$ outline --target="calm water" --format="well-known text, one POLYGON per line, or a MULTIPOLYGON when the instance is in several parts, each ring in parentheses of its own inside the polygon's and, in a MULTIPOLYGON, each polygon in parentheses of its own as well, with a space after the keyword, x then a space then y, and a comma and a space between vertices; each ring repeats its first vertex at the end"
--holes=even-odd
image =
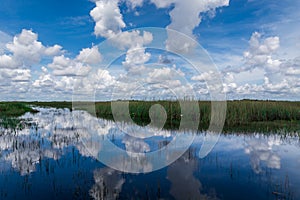
MULTIPOLYGON (((124 173, 108 167, 95 159, 102 147, 97 142, 106 137, 118 147, 131 152, 151 152, 167 145, 175 134, 185 134, 187 138, 194 134, 189 132, 181 133, 174 131, 158 131, 154 137, 138 140, 123 133, 119 128, 128 130, 137 127, 126 124, 117 124, 104 120, 98 120, 84 112, 77 112, 83 117, 75 118, 73 113, 67 110, 46 109, 38 108, 41 112, 34 115, 26 114, 21 117, 30 123, 24 129, 15 131, 0 128, 0 199, 300 199, 300 152, 299 137, 293 134, 283 136, 273 134, 268 136, 256 133, 245 135, 236 133, 221 135, 219 142, 208 156, 202 159, 199 158, 199 151, 206 133, 196 133, 194 141, 190 148, 176 161, 168 166, 150 173, 124 173), (92 137, 87 128, 91 130, 97 130, 98 138, 92 137)), ((150 171, 155 166, 141 158, 139 171, 150 171)), ((154 130, 146 130, 140 129, 146 132, 154 130)))

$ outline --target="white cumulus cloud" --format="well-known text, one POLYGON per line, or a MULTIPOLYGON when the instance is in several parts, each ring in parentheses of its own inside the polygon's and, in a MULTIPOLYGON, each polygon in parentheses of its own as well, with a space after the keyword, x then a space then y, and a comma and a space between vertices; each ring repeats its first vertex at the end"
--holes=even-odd
POLYGON ((43 56, 53 56, 61 53, 62 47, 58 45, 51 46, 46 48, 38 39, 38 35, 31 30, 23 29, 20 34, 14 36, 13 41, 6 44, 6 48, 9 54, 0 55, 0 68, 16 68, 24 66, 29 66, 34 64, 38 64, 43 56))
POLYGON ((102 57, 97 46, 93 46, 92 48, 85 48, 81 50, 79 54, 76 58, 79 61, 88 64, 96 64, 102 61, 102 57))
POLYGON ((100 0, 95 2, 96 3, 96 7, 90 12, 91 17, 94 19, 95 23, 94 32, 96 36, 99 36, 107 38, 112 37, 119 33, 120 33, 122 28, 126 27, 126 25, 124 21, 118 5, 119 1, 117 0, 100 0))
MULTIPOLYGON (((201 14, 205 13, 209 11, 214 12, 216 8, 229 5, 229 0, 211 0, 207 1, 191 0, 184 0, 186 1, 178 0, 167 0, 163 1, 157 0, 151 0, 151 2, 155 4, 158 8, 167 8, 174 4, 174 8, 169 13, 171 19, 171 23, 167 27, 167 28, 175 30, 185 34, 190 37, 194 39, 193 31, 201 22, 201 14)), ((169 31, 168 36, 167 45, 167 49, 172 50, 176 52, 188 53, 192 49, 195 47, 195 43, 185 37, 181 37, 169 31)))
POLYGON ((89 72, 92 69, 90 68, 92 67, 83 65, 83 63, 79 62, 77 62, 71 59, 66 57, 64 55, 58 56, 57 56, 53 58, 53 62, 48 65, 49 68, 53 69, 53 74, 57 76, 86 76, 89 72))

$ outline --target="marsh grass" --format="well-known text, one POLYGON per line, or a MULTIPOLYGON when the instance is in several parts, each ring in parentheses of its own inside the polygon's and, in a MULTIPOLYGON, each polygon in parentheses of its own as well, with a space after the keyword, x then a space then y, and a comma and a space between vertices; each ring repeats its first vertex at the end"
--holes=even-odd
POLYGON ((28 102, 26 103, 34 106, 43 107, 50 107, 59 109, 60 108, 67 108, 71 110, 72 108, 72 102, 60 101, 43 102, 38 102, 37 101, 33 102, 28 102))
POLYGON ((13 129, 20 129, 22 128, 22 124, 20 119, 17 118, 22 115, 23 115, 27 112, 35 113, 37 111, 31 108, 28 104, 20 102, 0 102, 0 126, 6 129, 10 128, 13 129))
MULTIPOLYGON (((269 101, 247 100, 237 100, 235 101, 227 101, 227 107, 226 118, 224 128, 225 132, 235 131, 244 132, 270 132, 275 131, 300 132, 300 102, 280 101, 269 101)), ((27 112, 35 112, 29 105, 44 107, 64 108, 80 110, 84 110, 98 117, 110 120, 114 120, 114 118, 111 107, 111 102, 80 102, 74 103, 65 101, 63 102, 4 102, 0 103, 0 116, 2 124, 11 124, 9 118, 20 116, 27 112), (75 109, 74 105, 77 105, 75 109)), ((177 101, 165 101, 129 101, 129 114, 132 120, 139 125, 144 126, 150 123, 149 111, 152 106, 158 104, 162 106, 166 110, 167 118, 164 128, 167 129, 178 129, 182 119, 182 112, 180 103, 177 101)), ((210 124, 211 118, 211 102, 207 101, 184 101, 185 110, 187 110, 185 118, 192 124, 198 121, 196 117, 200 114, 198 130, 207 130, 210 124), (196 111, 193 106, 197 102, 199 106, 199 111, 196 111)), ((120 106, 114 114, 121 118, 127 119, 123 116, 126 111, 120 106)))
MULTIPOLYGON (((300 131, 300 102, 276 101, 266 101, 244 100, 239 101, 227 101, 227 109, 224 130, 227 131, 257 131, 261 132, 280 131, 300 131)), ((149 110, 153 105, 158 104, 163 106, 167 114, 167 121, 164 128, 169 129, 179 128, 181 117, 181 110, 179 102, 173 101, 130 101, 129 106, 130 115, 134 122, 140 125, 146 125, 150 123, 149 110)), ((211 102, 207 101, 199 101, 200 120, 198 130, 204 130, 208 129, 211 119, 211 102)), ((113 120, 114 118, 111 109, 111 102, 97 102, 95 105, 96 115, 99 117, 113 120)), ((191 122, 195 121, 196 112, 192 109, 188 111, 189 118, 191 122)), ((124 113, 120 108, 120 115, 124 113)))
POLYGON ((26 113, 27 112, 36 112, 35 110, 31 108, 28 104, 19 102, 0 102, 0 118, 9 117, 17 117, 22 115, 26 113))

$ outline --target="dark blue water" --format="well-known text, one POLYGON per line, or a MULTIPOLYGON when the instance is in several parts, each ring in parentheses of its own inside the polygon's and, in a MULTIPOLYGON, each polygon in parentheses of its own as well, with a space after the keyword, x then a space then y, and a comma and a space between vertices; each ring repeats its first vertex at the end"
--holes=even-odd
MULTIPOLYGON (((127 173, 110 168, 96 159, 101 147, 97 144, 97 140, 91 140, 88 132, 78 127, 79 123, 69 110, 41 109, 41 112, 35 115, 27 114, 21 117, 29 123, 22 130, 0 129, 0 199, 300 199, 300 154, 299 137, 295 134, 277 134, 267 135, 256 133, 246 135, 233 133, 222 135, 213 150, 203 159, 199 159, 199 151, 206 133, 198 133, 189 149, 177 160, 164 168, 147 173, 127 173)), ((101 129, 99 137, 108 137, 117 147, 135 152, 151 152, 167 145, 172 139, 173 131, 161 131, 154 137, 136 141, 126 135, 112 122, 101 120, 100 125, 101 129)), ((95 126, 92 116, 84 113, 86 121, 79 121, 89 127, 95 126)), ((154 169, 154 163, 141 161, 141 166, 145 171, 154 169)))

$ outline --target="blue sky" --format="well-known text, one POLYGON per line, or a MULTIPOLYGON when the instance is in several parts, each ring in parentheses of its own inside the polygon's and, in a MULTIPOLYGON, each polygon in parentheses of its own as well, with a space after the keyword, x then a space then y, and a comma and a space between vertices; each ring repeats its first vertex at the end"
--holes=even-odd
MULTIPOLYGON (((42 1, 34 0, 23 1, 15 0, 1 0, 0 15, 0 60, 1 100, 51 100, 56 99, 71 100, 75 82, 80 77, 84 77, 88 80, 102 69, 97 69, 96 62, 102 62, 107 50, 94 47, 111 37, 120 37, 116 34, 123 34, 127 31, 131 32, 132 46, 123 41, 115 41, 119 48, 125 48, 124 56, 109 70, 103 72, 106 76, 98 79, 111 80, 109 84, 97 79, 97 83, 83 83, 87 85, 103 85, 98 88, 99 98, 109 99, 110 92, 115 85, 120 83, 120 77, 126 76, 133 76, 132 72, 142 71, 148 62, 158 62, 162 55, 146 49, 155 38, 143 36, 134 35, 134 28, 149 27, 171 28, 183 33, 196 40, 208 53, 216 65, 222 77, 223 85, 228 99, 242 98, 299 100, 299 86, 298 82, 300 73, 300 42, 299 15, 300 2, 292 0, 277 1, 265 0, 221 0, 203 1, 189 0, 185 3, 178 0, 115 0, 109 1, 105 0, 91 1, 85 0, 69 1, 46 0, 42 1), (31 37, 32 46, 26 46, 28 52, 36 46, 39 41, 42 46, 31 52, 38 57, 15 50, 15 48, 24 49, 18 44, 31 37), (82 58, 86 54, 93 55, 91 63, 82 58), (84 67, 84 72, 78 73, 73 71, 79 66, 84 67), (13 41, 13 37, 18 38, 18 42, 13 41)), ((209 93, 202 85, 191 80, 208 80, 212 73, 192 74, 177 57, 170 53, 169 57, 173 64, 167 65, 177 72, 181 70, 200 97, 209 93)), ((167 70, 158 71, 153 68, 143 75, 147 76, 156 73, 171 73, 167 70)), ((164 38, 171 43, 172 38, 164 38)), ((182 86, 183 92, 186 87, 182 86)))
MULTIPOLYGON (((65 1, 47 0, 43 1, 33 0, 29 1, 7 0, 2 0, 0 11, 1 32, 2 31, 11 35, 16 35, 23 29, 31 29, 39 34, 39 39, 48 45, 59 43, 66 49, 71 52, 80 50, 84 47, 88 47, 92 43, 100 42, 102 38, 96 38, 93 32, 94 22, 89 13, 94 8, 94 3, 86 0, 70 1, 65 1)), ((204 19, 198 27, 193 31, 198 35, 202 45, 209 47, 209 40, 215 40, 236 41, 236 45, 240 45, 244 41, 243 47, 247 47, 247 41, 252 32, 261 30, 264 24, 278 20, 279 17, 278 8, 284 3, 276 2, 273 8, 269 5, 275 3, 271 1, 258 1, 248 2, 248 0, 231 0, 228 7, 219 8, 215 17, 211 18, 204 13, 204 19)), ((124 3, 120 5, 124 20, 133 25, 128 28, 145 27, 166 27, 170 22, 170 18, 167 13, 170 8, 157 9, 154 4, 148 3, 144 6, 136 10, 141 14, 137 17, 134 12, 130 12, 124 3)))

